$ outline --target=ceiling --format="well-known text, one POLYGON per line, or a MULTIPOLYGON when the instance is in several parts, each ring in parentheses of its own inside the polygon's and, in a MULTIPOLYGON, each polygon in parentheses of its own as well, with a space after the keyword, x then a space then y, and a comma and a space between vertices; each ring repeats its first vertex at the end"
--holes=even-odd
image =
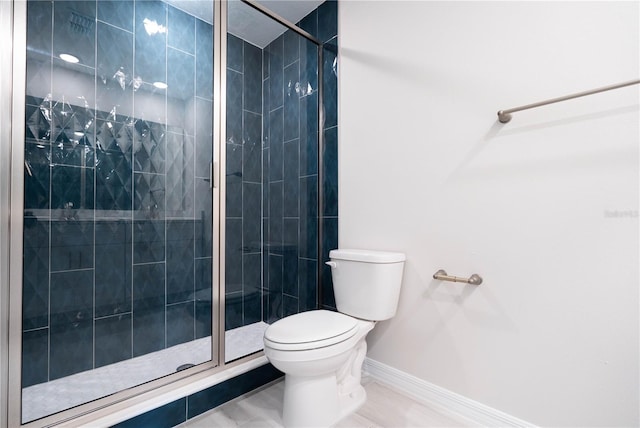
MULTIPOLYGON (((229 0, 228 5, 228 32, 256 46, 263 48, 285 31, 285 27, 247 5, 239 0, 229 0)), ((296 23, 320 5, 325 0, 258 0, 257 2, 291 22, 296 23)), ((166 2, 210 23, 213 23, 213 2, 207 1, 179 0, 166 0, 166 2)))

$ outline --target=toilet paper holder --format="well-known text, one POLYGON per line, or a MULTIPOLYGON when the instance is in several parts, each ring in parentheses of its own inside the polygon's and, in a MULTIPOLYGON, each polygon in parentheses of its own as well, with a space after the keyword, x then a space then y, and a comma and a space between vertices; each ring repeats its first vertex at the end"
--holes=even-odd
POLYGON ((433 274, 433 278, 439 280, 454 282, 460 282, 467 283, 473 285, 480 285, 483 281, 482 277, 477 274, 473 274, 467 278, 450 275, 448 275, 446 271, 441 269, 433 274))

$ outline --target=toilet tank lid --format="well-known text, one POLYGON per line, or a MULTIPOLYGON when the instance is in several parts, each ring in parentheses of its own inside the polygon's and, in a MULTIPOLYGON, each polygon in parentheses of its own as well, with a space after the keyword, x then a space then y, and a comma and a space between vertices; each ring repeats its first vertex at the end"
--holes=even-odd
POLYGON ((404 253, 373 250, 353 249, 336 249, 330 251, 329 256, 331 259, 363 262, 372 263, 394 263, 406 261, 406 257, 404 253))

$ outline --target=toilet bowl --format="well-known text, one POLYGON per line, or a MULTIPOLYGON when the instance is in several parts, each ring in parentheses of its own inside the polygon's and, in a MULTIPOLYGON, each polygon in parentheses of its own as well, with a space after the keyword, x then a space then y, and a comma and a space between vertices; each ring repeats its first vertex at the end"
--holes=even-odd
POLYGON ((323 310, 315 310, 292 315, 277 321, 267 328, 264 337, 264 352, 271 363, 285 374, 285 386, 283 406, 283 422, 285 427, 328 427, 357 410, 366 401, 366 394, 361 384, 361 371, 367 348, 365 337, 374 327, 376 321, 391 318, 396 312, 405 254, 363 250, 332 250, 330 254, 334 287, 338 312, 323 310))
POLYGON ((316 426, 321 427, 330 426, 346 415, 354 411, 364 403, 366 395, 360 383, 360 371, 366 352, 365 335, 375 326, 372 321, 358 320, 340 313, 323 310, 317 310, 290 316, 274 323, 265 334, 265 354, 272 364, 285 374, 285 388, 283 410, 284 427, 316 426), (300 333, 302 325, 309 328, 307 337, 300 333), (286 331, 300 330, 288 338, 286 331))

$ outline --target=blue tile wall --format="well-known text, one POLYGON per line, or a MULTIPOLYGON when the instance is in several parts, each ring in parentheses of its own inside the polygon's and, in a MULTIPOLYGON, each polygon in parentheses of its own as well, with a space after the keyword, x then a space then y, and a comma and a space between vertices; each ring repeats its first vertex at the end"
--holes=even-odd
POLYGON ((187 412, 186 414, 187 398, 182 398, 133 418, 113 426, 115 428, 170 428, 178 425, 186 420, 187 412))
POLYGON ((196 20, 196 43, 195 47, 196 55, 196 86, 198 89, 197 93, 202 97, 210 100, 213 99, 213 61, 210 59, 213 52, 213 27, 209 24, 200 20, 196 20))
POLYGON ((211 304, 212 296, 212 258, 195 258, 195 292, 194 296, 195 310, 195 335, 196 339, 211 335, 212 319, 212 308, 211 304))
POLYGON ((255 46, 229 33, 227 40, 226 167, 226 205, 225 282, 225 328, 228 330, 262 320, 262 305, 260 275, 261 264, 262 220, 262 179, 263 175, 262 130, 263 115, 262 106, 262 51, 255 46))
POLYGON ((124 314, 95 319, 95 343, 94 341, 95 366, 99 367, 132 358, 132 324, 131 313, 124 314))
POLYGON ((191 301, 193 305, 195 267, 194 252, 194 234, 193 221, 177 220, 168 220, 166 226, 166 259, 167 268, 166 281, 166 300, 168 304, 191 301))
POLYGON ((266 173, 263 179, 265 190, 265 213, 264 276, 266 280, 264 286, 264 303, 263 320, 271 323, 289 314, 298 312, 298 305, 290 303, 298 297, 298 275, 297 262, 299 255, 299 238, 298 234, 300 197, 300 124, 300 51, 301 37, 293 32, 288 30, 265 48, 265 68, 263 86, 265 95, 269 97, 263 105, 268 106, 269 118, 268 125, 265 129, 265 139, 268 143, 268 147, 264 152, 266 173))
MULTIPOLYGON (((135 44, 134 67, 136 75, 141 77, 144 82, 154 83, 155 82, 167 82, 166 75, 166 33, 160 32, 154 34, 147 32, 144 25, 135 25, 135 44)), ((139 24, 146 19, 154 21, 160 26, 167 27, 167 5, 161 2, 141 1, 135 2, 135 22, 139 24)))
POLYGON ((212 151, 212 84, 213 26, 160 1, 35 1, 27 2, 27 90, 25 116, 25 207, 23 289, 23 386, 33 385, 211 335, 212 201, 208 178, 212 151), (174 31, 150 35, 144 30, 144 17, 174 31), (76 54, 80 62, 71 66, 57 58, 62 52, 76 54), (157 80, 169 84, 166 90, 151 86, 157 80))
MULTIPOLYGON (((28 31, 25 196, 24 368, 24 386, 97 367, 211 334, 211 201, 206 198, 212 147, 213 75, 212 71, 213 27, 164 3, 102 0, 81 2, 28 2, 28 31), (70 67, 55 58, 73 30, 80 64, 70 67), (133 23, 144 15, 171 29, 181 28, 152 38, 133 23), (148 85, 156 81, 168 82, 169 89, 146 89, 164 101, 151 111, 137 85, 148 85), (71 85, 54 71, 62 66, 91 83, 89 90, 82 79, 71 85), (99 210, 100 216, 85 216, 86 210, 99 210), (72 16, 76 26, 63 25, 72 16), (79 295, 70 301, 69 289, 79 295), (97 303, 90 302, 89 289, 97 303)), ((288 31, 262 50, 229 35, 228 83, 236 90, 227 92, 227 264, 227 328, 263 320, 271 322, 291 313, 322 307, 335 308, 331 282, 323 263, 337 243, 337 1, 327 1, 298 24, 324 42, 325 124, 317 126, 318 66, 315 46, 288 31), (323 211, 317 211, 318 184, 323 186, 323 211), (317 153, 318 132, 325 134, 325 148, 317 153), (318 155, 323 159, 323 183, 318 183, 318 155), (320 262, 323 266, 320 284, 317 275, 320 262), (318 255, 318 239, 322 239, 322 253, 318 255), (317 236, 320 221, 325 235, 317 236)), ((125 426, 171 426, 257 386, 276 376, 273 367, 260 374, 244 375, 232 381, 243 386, 208 390, 174 403, 125 426)))
POLYGON ((246 393, 283 376, 284 375, 270 364, 266 364, 229 380, 191 395, 187 399, 187 414, 188 418, 192 418, 202 413, 241 395, 246 393))
MULTIPOLYGON (((176 8, 170 7, 168 12, 167 45, 193 55, 195 52, 195 30, 196 19, 192 16, 176 8)), ((192 74, 189 78, 193 78, 192 74)))
POLYGON ((48 326, 49 302, 49 222, 43 222, 34 217, 26 217, 24 224, 24 259, 25 263, 23 281, 23 330, 29 330, 48 326))
POLYGON ((130 221, 118 220, 114 221, 97 221, 95 227, 95 256, 96 260, 95 273, 95 317, 101 317, 131 312, 132 282, 132 252, 131 229, 132 225, 130 221))
MULTIPOLYGON (((317 32, 312 34, 316 35, 323 43, 323 88, 325 121, 321 130, 324 134, 324 145, 322 154, 323 176, 323 210, 320 214, 323 228, 322 245, 322 253, 319 258, 321 263, 320 306, 329 309, 335 309, 335 301, 330 269, 323 263, 329 260, 329 251, 338 247, 338 65, 338 27, 337 23, 338 7, 338 0, 327 0, 317 8, 317 32)), ((309 29, 313 31, 314 23, 309 21, 309 29)))
POLYGON ((263 219, 265 234, 265 256, 263 260, 263 275, 266 279, 263 318, 267 323, 296 312, 323 307, 335 309, 330 273, 322 263, 320 285, 317 278, 318 264, 328 260, 328 252, 337 246, 338 197, 337 166, 338 133, 337 122, 337 1, 327 1, 300 21, 298 25, 324 42, 323 86, 325 123, 318 127, 318 95, 317 50, 315 45, 288 30, 264 49, 263 60, 263 110, 270 115, 263 123, 264 140, 263 155, 263 202, 266 215, 263 219), (323 212, 317 212, 318 184, 322 186, 323 212), (318 132, 323 132, 325 142, 322 153, 318 153, 318 132), (322 156, 322 183, 318 183, 318 155, 322 156), (318 236, 319 221, 323 226, 323 237, 318 236), (322 254, 318 254, 318 239, 321 239, 322 254))
POLYGON ((167 330, 167 347, 173 346, 194 340, 195 336, 194 324, 195 314, 195 306, 194 301, 188 301, 186 302, 173 304, 167 306, 166 315, 167 324, 172 326, 171 330, 167 330))
POLYGON ((105 0, 97 2, 98 19, 105 22, 130 32, 133 32, 133 22, 134 16, 133 12, 134 4, 134 0, 120 0, 104 1, 105 0))
POLYGON ((86 370, 90 370, 93 366, 92 360, 93 344, 93 324, 91 320, 85 320, 72 323, 60 324, 51 324, 50 329, 49 358, 49 380, 53 380, 86 370))
POLYGON ((23 332, 22 337, 22 348, 23 360, 30 361, 28 366, 22 365, 22 386, 25 387, 49 381, 48 371, 49 365, 48 357, 49 347, 49 328, 40 328, 42 329, 28 330, 23 332))

